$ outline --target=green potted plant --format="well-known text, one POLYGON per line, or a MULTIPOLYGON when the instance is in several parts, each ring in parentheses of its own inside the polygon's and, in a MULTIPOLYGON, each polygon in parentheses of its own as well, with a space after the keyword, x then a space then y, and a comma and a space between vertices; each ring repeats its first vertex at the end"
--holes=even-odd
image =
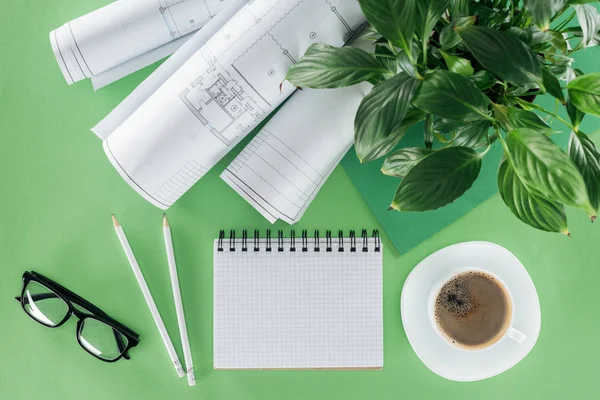
POLYGON ((503 201, 520 220, 537 229, 568 234, 565 205, 582 209, 594 221, 600 202, 600 152, 579 126, 586 114, 600 116, 600 72, 585 73, 571 67, 573 52, 600 42, 600 16, 592 1, 572 0, 358 0, 370 26, 359 36, 374 43, 371 53, 352 46, 339 48, 315 43, 285 77, 296 86, 322 89, 335 88, 369 82, 374 86, 360 105, 355 117, 355 147, 358 158, 364 163, 385 157, 382 173, 402 178, 390 207, 399 211, 426 211, 445 206, 463 195, 478 177, 484 157, 491 146, 502 146, 505 154, 498 171, 498 188, 503 201), (408 128, 424 120, 423 147, 397 148, 408 128), (533 102, 536 95, 552 95, 559 107, 566 107, 570 121, 533 102), (559 133, 570 134, 568 151, 563 150, 550 138, 559 133), (549 118, 565 126, 565 132, 558 132, 547 123, 549 118))

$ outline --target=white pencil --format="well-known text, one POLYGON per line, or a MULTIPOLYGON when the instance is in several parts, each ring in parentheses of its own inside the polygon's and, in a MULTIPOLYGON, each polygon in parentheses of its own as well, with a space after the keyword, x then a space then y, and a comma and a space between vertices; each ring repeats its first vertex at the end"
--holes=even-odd
POLYGON ((170 226, 166 214, 163 216, 163 232, 171 281, 177 317, 183 351, 189 386, 196 386, 193 363, 189 342, 183 306, 178 278, 177 269, 174 252, 170 226))
POLYGON ((112 215, 113 224, 118 237, 142 292, 154 320, 167 350, 179 377, 183 377, 185 374, 162 319, 138 264, 130 245, 120 224, 114 215, 112 215))

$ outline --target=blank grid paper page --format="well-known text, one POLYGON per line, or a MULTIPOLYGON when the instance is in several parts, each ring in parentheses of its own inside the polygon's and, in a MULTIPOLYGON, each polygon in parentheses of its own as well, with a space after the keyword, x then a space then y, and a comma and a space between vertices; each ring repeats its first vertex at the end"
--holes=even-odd
POLYGON ((218 241, 215 241, 214 264, 214 369, 312 369, 381 368, 383 364, 382 258, 382 252, 374 252, 375 240, 368 239, 368 252, 362 252, 362 247, 351 253, 349 248, 339 253, 337 247, 326 253, 322 239, 320 252, 315 252, 312 238, 307 253, 298 247, 294 253, 290 251, 290 243, 286 238, 283 251, 279 253, 276 239, 271 252, 266 251, 266 241, 260 240, 260 250, 255 253, 253 244, 243 253, 240 239, 235 242, 236 251, 230 251, 229 240, 223 251, 218 251, 218 241))

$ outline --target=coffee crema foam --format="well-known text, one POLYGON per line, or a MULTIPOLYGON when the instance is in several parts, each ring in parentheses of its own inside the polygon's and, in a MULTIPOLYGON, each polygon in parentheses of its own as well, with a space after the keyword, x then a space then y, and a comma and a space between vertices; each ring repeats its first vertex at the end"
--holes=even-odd
POLYGON ((489 346, 502 337, 508 328, 511 317, 511 308, 508 294, 501 284, 492 276, 480 271, 469 271, 453 277, 442 286, 435 300, 434 313, 436 322, 442 333, 454 344, 467 349, 477 349, 489 346))

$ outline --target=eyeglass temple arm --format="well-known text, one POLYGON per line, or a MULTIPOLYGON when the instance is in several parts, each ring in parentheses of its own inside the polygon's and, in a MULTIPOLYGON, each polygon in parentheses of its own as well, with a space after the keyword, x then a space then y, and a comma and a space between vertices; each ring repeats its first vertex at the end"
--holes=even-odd
MULTIPOLYGON (((128 359, 130 358, 127 352, 123 353, 124 349, 125 351, 125 345, 120 335, 116 330, 112 329, 116 341, 120 352, 122 353, 124 358, 128 359)), ((53 293, 43 293, 31 295, 31 299, 35 301, 48 299, 51 298, 58 298, 59 296, 53 293)), ((29 303, 29 298, 24 298, 23 301, 24 305, 29 303)), ((21 302, 21 296, 15 297, 16 301, 21 302)), ((89 310, 95 312, 99 309, 95 308, 94 310, 89 310)), ((103 311, 100 313, 104 315, 103 311)))

